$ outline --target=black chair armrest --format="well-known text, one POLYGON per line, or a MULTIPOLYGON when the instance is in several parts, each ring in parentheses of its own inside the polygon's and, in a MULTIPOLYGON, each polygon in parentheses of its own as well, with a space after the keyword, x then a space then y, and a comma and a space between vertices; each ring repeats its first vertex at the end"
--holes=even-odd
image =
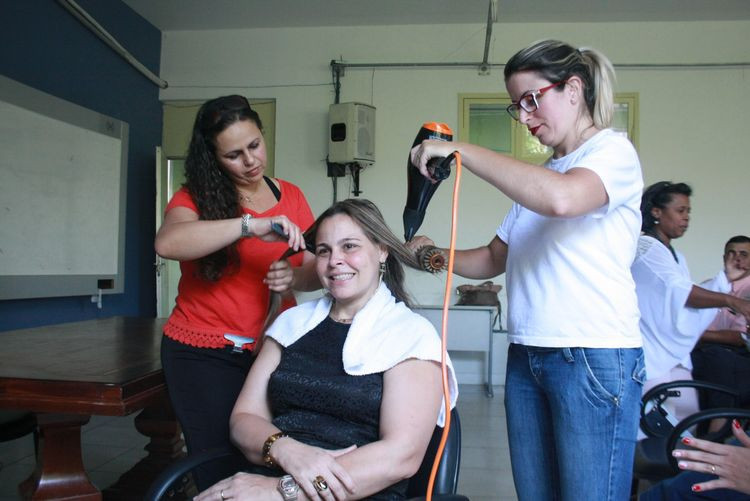
MULTIPOLYGON (((461 433, 461 424, 457 409, 452 409, 451 414, 451 427, 435 479, 433 489, 433 496, 440 494, 456 494, 460 469, 461 433)), ((436 427, 419 470, 413 475, 409 482, 406 494, 408 499, 417 498, 426 494, 428 484, 437 450, 442 436, 443 428, 436 427)))
POLYGON ((703 389, 720 392, 738 398, 740 394, 734 389, 727 386, 709 382, 697 380, 677 380, 660 384, 650 389, 647 393, 642 396, 641 400, 642 406, 641 411, 642 415, 646 405, 650 401, 659 398, 661 402, 668 397, 667 392, 673 388, 689 388, 703 389))
POLYGON ((647 436, 654 437, 658 436, 667 437, 673 426, 671 422, 666 419, 667 413, 662 407, 662 403, 672 396, 676 396, 674 388, 693 388, 727 394, 733 397, 736 402, 740 394, 732 388, 723 385, 697 380, 677 380, 660 384, 652 388, 642 396, 640 414, 640 428, 647 436), (647 405, 652 402, 652 406, 647 405))
POLYGON ((11 441, 33 432, 35 433, 37 425, 36 416, 32 413, 26 411, 6 410, 0 410, 0 442, 11 441))
POLYGON ((157 477, 152 483, 144 497, 144 501, 158 501, 165 496, 178 480, 196 467, 213 460, 239 454, 236 450, 228 447, 224 448, 214 449, 186 456, 168 465, 157 477))
POLYGON ((667 442, 667 453, 670 464, 674 471, 678 473, 677 459, 672 456, 671 452, 677 445, 682 435, 685 431, 698 423, 715 419, 734 419, 739 418, 750 419, 750 410, 746 409, 730 408, 716 408, 702 411, 692 414, 679 422, 672 431, 667 442))

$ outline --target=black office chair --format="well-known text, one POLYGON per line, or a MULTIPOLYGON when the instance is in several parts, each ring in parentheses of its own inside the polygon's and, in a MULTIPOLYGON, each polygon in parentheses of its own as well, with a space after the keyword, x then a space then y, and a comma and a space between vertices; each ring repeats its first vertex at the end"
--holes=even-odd
MULTIPOLYGON (((190 471, 198 466, 211 461, 236 454, 236 451, 227 448, 204 452, 183 458, 168 466, 154 481, 144 497, 144 501, 158 501, 175 497, 180 497, 186 486, 190 481, 186 479, 190 471)), ((438 501, 468 501, 467 497, 456 494, 460 466, 461 438, 460 420, 457 409, 453 409, 451 413, 451 425, 433 487, 433 500, 438 501)), ((413 501, 417 501, 425 499, 430 474, 442 434, 442 428, 436 427, 419 470, 409 481, 407 489, 407 496, 413 501)))
POLYGON ((667 411, 661 406, 668 398, 679 396, 679 388, 695 388, 701 391, 715 391, 737 397, 737 392, 725 386, 701 381, 681 380, 657 385, 643 396, 641 402, 641 429, 647 436, 636 444, 633 473, 633 493, 637 492, 638 482, 644 480, 655 482, 671 477, 679 473, 676 460, 671 454, 674 449, 683 447, 680 440, 686 431, 695 428, 698 438, 714 441, 723 441, 731 435, 731 420, 736 418, 741 420, 750 418, 750 410, 737 408, 720 408, 703 410, 685 417, 675 425, 667 419, 667 411), (708 432, 708 425, 712 419, 727 419, 726 424, 718 431, 708 432))
MULTIPOLYGON (((0 442, 4 442, 14 440, 22 437, 28 434, 33 433, 35 452, 38 446, 37 425, 35 414, 25 411, 19 410, 0 410, 0 442)), ((0 470, 4 466, 0 463, 0 470)))
MULTIPOLYGON (((703 397, 708 392, 723 393, 734 398, 730 407, 734 407, 738 404, 739 393, 732 388, 719 384, 696 380, 678 380, 660 384, 650 389, 641 399, 640 420, 640 428, 647 437, 667 437, 675 426, 667 418, 667 412, 662 405, 670 398, 681 396, 678 388, 693 388, 698 390, 699 396, 703 397)), ((702 433, 706 430, 702 429, 698 431, 702 433)))
MULTIPOLYGON (((451 412, 451 419, 450 428, 441 460, 438 467, 433 489, 433 499, 444 501, 456 501, 469 500, 464 496, 456 494, 459 476, 461 453, 461 427, 458 411, 455 407, 451 412)), ((414 501, 424 499, 427 491, 430 475, 444 428, 436 427, 429 443, 423 460, 416 474, 410 478, 407 489, 407 497, 414 501)))

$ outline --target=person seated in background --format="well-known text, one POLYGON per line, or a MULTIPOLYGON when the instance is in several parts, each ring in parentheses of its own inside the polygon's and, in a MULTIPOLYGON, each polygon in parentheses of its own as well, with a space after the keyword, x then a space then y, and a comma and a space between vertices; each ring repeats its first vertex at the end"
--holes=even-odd
MULTIPOLYGON (((713 321, 704 332, 692 353, 693 374, 696 379, 717 383, 734 388, 740 392, 739 402, 734 402, 731 396, 714 392, 706 394, 705 407, 729 407, 736 405, 743 407, 750 407, 750 353, 742 336, 747 334, 749 318, 727 307, 721 309, 713 321)), ((750 237, 740 235, 731 238, 726 244, 723 257, 725 274, 731 281, 731 295, 739 298, 750 299, 750 237)))
MULTIPOLYGON (((404 288, 404 264, 419 269, 415 256, 389 229, 376 205, 366 200, 352 199, 336 203, 322 214, 305 234, 308 247, 314 250, 316 272, 327 294, 323 298, 299 305, 282 313, 271 325, 230 417, 231 440, 256 467, 218 482, 198 496, 196 500, 259 499, 303 499, 405 499, 407 480, 418 470, 436 424, 443 425, 445 417, 440 364, 442 353, 440 339, 429 321, 409 309, 409 298, 404 288)), ((457 384, 450 360, 446 355, 451 406, 455 405, 457 384)))
MULTIPOLYGON (((643 232, 639 239, 636 257, 631 267, 641 313, 640 326, 643 339, 647 379, 643 388, 644 394, 656 385, 671 381, 693 379, 690 353, 701 335, 715 317, 719 307, 727 307, 741 315, 750 315, 750 302, 729 294, 731 281, 722 270, 715 279, 701 287, 692 282, 685 257, 671 246, 671 241, 684 235, 689 225, 691 188, 686 184, 663 181, 653 184, 644 191, 641 204, 643 232)), ((695 390, 687 388, 680 391, 680 397, 668 399, 664 406, 678 420, 700 409, 695 390)))
POLYGON ((745 501, 750 500, 750 438, 736 419, 731 426, 737 443, 723 444, 692 438, 683 439, 683 443, 695 449, 675 449, 672 453, 678 460, 678 467, 685 471, 676 476, 658 483, 640 495, 639 501, 687 501, 694 500, 745 501))

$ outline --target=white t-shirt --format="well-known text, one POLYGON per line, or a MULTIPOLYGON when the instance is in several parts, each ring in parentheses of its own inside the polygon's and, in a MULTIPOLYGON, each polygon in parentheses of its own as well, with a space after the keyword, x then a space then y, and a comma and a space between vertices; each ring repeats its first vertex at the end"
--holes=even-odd
MULTIPOLYGON (((662 377, 679 364, 690 370, 692 369, 690 353, 702 334, 716 316, 718 308, 696 309, 685 306, 693 285, 685 258, 680 252, 676 251, 677 261, 667 247, 653 237, 644 235, 640 237, 636 256, 631 269, 636 285, 639 307, 641 312, 640 327, 643 338, 647 380, 662 377)), ((719 292, 728 292, 731 286, 722 270, 713 280, 700 284, 704 288, 719 292)))
POLYGON ((608 129, 599 132, 570 154, 558 159, 549 159, 544 166, 561 173, 577 167, 588 168, 600 177, 608 196, 608 203, 588 214, 573 218, 548 217, 514 204, 496 234, 507 244, 506 281, 508 292, 509 342, 534 346, 555 347, 626 348, 642 346, 638 325, 639 315, 634 285, 630 270, 641 225, 640 204, 643 181, 637 152, 628 140, 608 129))

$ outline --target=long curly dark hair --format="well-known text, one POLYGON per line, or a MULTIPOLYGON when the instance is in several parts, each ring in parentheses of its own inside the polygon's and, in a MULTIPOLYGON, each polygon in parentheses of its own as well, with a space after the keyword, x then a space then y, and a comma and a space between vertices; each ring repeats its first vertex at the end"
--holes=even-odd
MULTIPOLYGON (((216 98, 205 102, 197 112, 185 165, 185 187, 198 207, 200 220, 219 220, 237 217, 242 214, 237 189, 230 177, 221 169, 216 157, 215 139, 217 135, 236 122, 244 120, 252 121, 262 132, 262 125, 259 115, 253 110, 245 97, 238 95, 230 95, 216 98)), ((211 282, 217 282, 225 273, 235 271, 239 265, 239 257, 236 241, 234 243, 198 260, 198 275, 211 282)))

